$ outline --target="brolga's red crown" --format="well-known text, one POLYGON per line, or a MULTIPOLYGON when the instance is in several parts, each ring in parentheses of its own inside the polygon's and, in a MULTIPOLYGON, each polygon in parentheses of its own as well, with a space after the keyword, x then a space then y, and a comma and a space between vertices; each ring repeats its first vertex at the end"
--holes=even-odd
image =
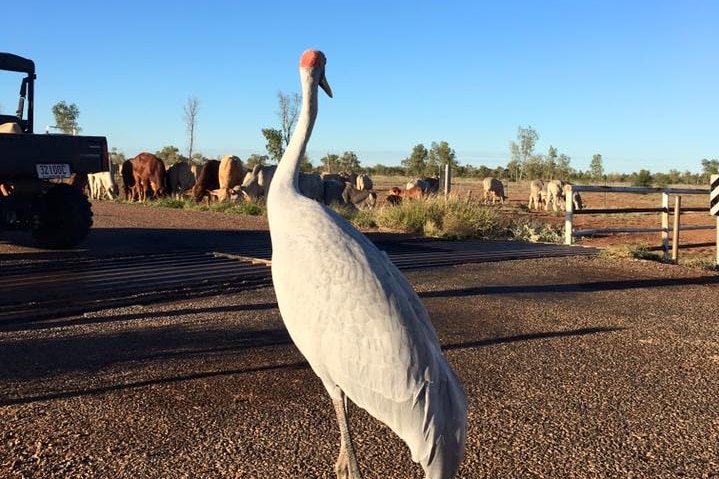
POLYGON ((322 65, 325 60, 325 56, 322 52, 317 50, 309 49, 304 52, 301 57, 300 62, 300 66, 303 68, 311 68, 322 65))

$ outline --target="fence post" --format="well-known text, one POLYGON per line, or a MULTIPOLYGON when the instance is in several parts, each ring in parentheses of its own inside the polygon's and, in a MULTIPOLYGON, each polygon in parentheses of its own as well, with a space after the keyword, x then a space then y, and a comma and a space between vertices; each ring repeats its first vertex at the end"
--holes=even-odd
POLYGON ((664 260, 668 260, 670 258, 669 239, 669 195, 665 190, 662 194, 662 206, 663 210, 661 214, 662 241, 662 245, 663 255, 664 260))
POLYGON ((715 174, 710 176, 710 185, 709 189, 710 193, 710 213, 716 217, 716 240, 715 249, 716 247, 715 256, 715 268, 719 269, 719 174, 715 174))
POLYGON ((573 241, 573 206, 574 208, 573 199, 573 193, 571 184, 567 184, 564 188, 565 202, 565 236, 564 243, 567 245, 571 245, 573 241))
POLYGON ((444 185, 443 184, 444 197, 448 197, 449 194, 451 189, 451 169, 449 164, 448 162, 445 166, 444 185))
POLYGON ((679 244, 680 223, 681 209, 681 196, 675 196, 674 216, 673 221, 672 244, 672 261, 676 264, 678 264, 679 244))

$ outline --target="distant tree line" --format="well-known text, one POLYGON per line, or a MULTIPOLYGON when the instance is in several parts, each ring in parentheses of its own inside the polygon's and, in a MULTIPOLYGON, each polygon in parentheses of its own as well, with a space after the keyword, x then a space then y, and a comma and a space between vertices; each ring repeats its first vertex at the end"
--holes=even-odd
MULTIPOLYGON (((509 143, 509 160, 506 165, 492 168, 486 166, 462 165, 447 141, 432 142, 428 150, 423 143, 415 145, 407 157, 401 160, 399 166, 388 166, 380 164, 373 166, 363 166, 357 154, 351 150, 340 154, 328 153, 320 159, 316 167, 306 154, 300 169, 306 172, 352 172, 378 175, 415 177, 420 176, 440 176, 446 165, 451 166, 453 177, 474 178, 494 177, 507 181, 519 181, 540 178, 545 180, 560 179, 567 181, 599 184, 628 183, 639 186, 663 186, 671 184, 701 185, 708 183, 711 174, 719 174, 719 159, 701 159, 701 173, 672 169, 667 172, 651 172, 645 169, 630 173, 605 173, 601 153, 594 154, 586 171, 576 170, 571 165, 571 158, 552 145, 543 153, 534 151, 540 135, 530 126, 525 127, 519 126, 517 132, 517 138, 509 143)), ((278 91, 278 109, 279 127, 262 128, 261 132, 266 141, 266 154, 254 153, 243 160, 249 170, 255 166, 279 162, 288 144, 299 115, 300 99, 298 94, 288 95, 278 91)), ((202 163, 209 159, 200 152, 193 152, 199 108, 199 99, 190 96, 184 108, 184 116, 188 138, 188 156, 183 155, 178 147, 170 144, 154 153, 168 166, 179 161, 202 163)), ((67 133, 81 130, 78 124, 79 107, 62 101, 51 107, 58 128, 67 133)), ((124 154, 113 147, 109 157, 114 164, 120 164, 126 159, 124 154)))

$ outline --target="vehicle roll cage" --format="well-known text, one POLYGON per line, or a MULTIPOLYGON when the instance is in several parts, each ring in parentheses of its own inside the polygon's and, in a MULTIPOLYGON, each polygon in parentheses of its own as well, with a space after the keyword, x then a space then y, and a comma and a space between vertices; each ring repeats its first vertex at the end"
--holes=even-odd
POLYGON ((0 114, 0 123, 15 122, 19 124, 24 133, 33 133, 34 129, 34 82, 36 78, 35 65, 32 60, 13 54, 0 52, 0 70, 18 72, 27 74, 22 80, 19 94, 18 107, 15 116, 0 114), (27 118, 23 119, 23 114, 27 105, 27 118))

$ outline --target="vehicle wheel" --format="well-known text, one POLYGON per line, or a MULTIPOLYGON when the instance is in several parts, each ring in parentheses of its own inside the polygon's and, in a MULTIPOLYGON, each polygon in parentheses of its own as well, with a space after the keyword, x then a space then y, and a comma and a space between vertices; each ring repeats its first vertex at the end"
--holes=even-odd
POLYGON ((33 236, 40 245, 44 247, 54 249, 71 248, 80 243, 87 235, 92 224, 92 212, 90 203, 84 193, 74 186, 63 184, 58 184, 53 186, 40 198, 36 204, 37 223, 33 230, 33 236))

